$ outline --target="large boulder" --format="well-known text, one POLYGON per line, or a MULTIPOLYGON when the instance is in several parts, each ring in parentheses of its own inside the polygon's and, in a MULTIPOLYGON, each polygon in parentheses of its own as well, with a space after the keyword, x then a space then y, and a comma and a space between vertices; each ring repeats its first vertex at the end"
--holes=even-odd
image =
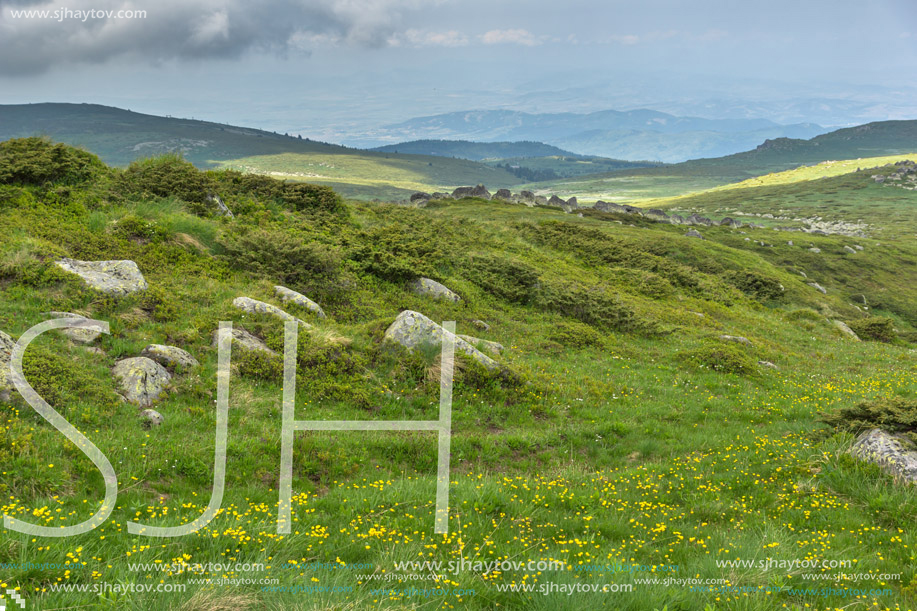
POLYGON ((751 346, 752 342, 746 338, 742 336, 722 335, 721 334, 720 339, 722 340, 735 343, 739 343, 744 345, 751 346))
POLYGON ((845 323, 839 320, 834 320, 833 322, 836 327, 845 335, 849 337, 855 341, 860 341, 860 339, 856 333, 845 323))
MULTIPOLYGON (((443 328, 424 315, 414 311, 406 310, 401 312, 385 333, 386 340, 399 344, 412 351, 425 344, 441 344, 445 333, 443 328)), ((455 337, 455 350, 464 353, 485 367, 492 370, 499 369, 499 364, 460 337, 455 337)))
POLYGON ((65 258, 55 262, 59 267, 82 278, 86 284, 92 288, 104 293, 118 296, 146 290, 148 286, 146 281, 135 262, 128 260, 98 261, 85 261, 65 258))
POLYGON ((512 201, 512 194, 510 190, 503 188, 505 189, 500 189, 493 195, 493 199, 496 199, 506 201, 512 201))
POLYGON ((284 303, 291 303, 309 311, 321 318, 327 318, 323 310, 318 304, 307 297, 297 292, 285 287, 279 285, 274 287, 275 292, 284 303))
POLYGON ((461 297, 440 283, 428 278, 421 277, 413 281, 409 287, 411 291, 418 295, 446 301, 457 302, 461 302, 461 297))
MULTIPOLYGON (((243 329, 232 328, 232 340, 233 344, 245 350, 262 352, 275 357, 277 353, 268 347, 262 340, 243 329)), ((213 346, 218 348, 219 330, 215 330, 213 334, 213 346)))
POLYGON ((876 464, 891 474, 896 478, 911 483, 917 482, 917 453, 913 444, 905 438, 892 435, 880 429, 873 429, 861 434, 851 446, 850 454, 859 459, 876 464))
POLYGON ((567 202, 556 195, 552 195, 550 199, 546 202, 548 206, 554 206, 559 208, 563 208, 567 202))
POLYGON ((649 218, 658 222, 670 222, 669 216, 663 211, 659 209, 651 209, 644 211, 643 215, 649 218))
POLYGON ((410 197, 410 202, 416 204, 421 203, 425 203, 431 199, 431 194, 423 192, 414 192, 410 197))
POLYGON ((247 297, 237 297, 233 302, 233 306, 245 312, 270 315, 285 321, 291 321, 296 322, 302 327, 307 330, 312 329, 312 325, 309 324, 277 307, 267 303, 247 297))
POLYGON ((10 364, 12 351, 15 344, 11 337, 0 330, 0 400, 9 400, 10 395, 13 385, 10 376, 10 364))
POLYGON ((521 190, 518 197, 521 202, 528 204, 535 204, 535 194, 531 191, 525 190, 521 190))
POLYGON ((169 369, 174 370, 179 367, 183 369, 190 369, 199 365, 198 361, 188 352, 180 348, 172 346, 156 344, 152 344, 145 347, 141 352, 141 356, 148 358, 169 369))
MULTIPOLYGON (((60 328, 60 332, 62 333, 74 342, 86 344, 91 343, 101 335, 101 331, 87 323, 87 327, 60 328)), ((54 319, 67 318, 76 318, 82 321, 90 320, 81 315, 67 312, 52 311, 47 314, 54 319)))
POLYGON ((491 199, 492 197, 491 193, 485 188, 483 184, 479 184, 472 189, 472 196, 475 197, 485 199, 491 199))
POLYGON ((704 239, 702 234, 696 230, 694 229, 689 229, 685 234, 686 237, 690 237, 704 239))
POLYGON ((822 293, 822 294, 826 294, 827 292, 825 288, 818 283, 816 282, 807 283, 809 286, 822 293))
POLYGON ((171 374, 160 364, 147 357, 135 357, 122 360, 116 363, 112 371, 113 375, 118 378, 125 398, 130 402, 143 407, 151 406, 164 392, 171 379, 171 374))
POLYGON ((505 348, 502 344, 494 341, 482 339, 466 335, 458 334, 457 337, 458 337, 475 347, 479 347, 487 351, 498 355, 502 353, 505 348))

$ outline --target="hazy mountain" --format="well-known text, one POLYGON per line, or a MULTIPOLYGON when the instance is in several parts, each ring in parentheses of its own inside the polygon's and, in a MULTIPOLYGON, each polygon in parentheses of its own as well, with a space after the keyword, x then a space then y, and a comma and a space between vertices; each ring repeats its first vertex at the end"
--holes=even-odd
POLYGON ((462 158, 472 160, 545 157, 554 156, 577 157, 577 154, 557 147, 534 141, 512 142, 475 142, 464 140, 417 140, 376 147, 370 150, 390 153, 415 154, 462 158))

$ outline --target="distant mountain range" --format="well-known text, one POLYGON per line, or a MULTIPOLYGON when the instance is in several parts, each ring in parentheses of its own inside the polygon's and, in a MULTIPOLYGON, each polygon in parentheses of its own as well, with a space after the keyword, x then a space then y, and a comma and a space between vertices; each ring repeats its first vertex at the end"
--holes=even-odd
POLYGON ((416 118, 400 123, 386 126, 367 135, 359 142, 347 141, 352 144, 368 146, 405 141, 436 139, 486 142, 517 141, 537 141, 578 154, 629 160, 653 160, 673 163, 696 158, 722 156, 753 148, 765 140, 783 137, 808 138, 827 132, 827 128, 811 123, 781 125, 762 119, 709 119, 694 117, 680 117, 652 110, 615 111, 611 110, 583 114, 571 113, 534 114, 507 110, 484 110, 450 113, 416 118))
POLYGON ((466 140, 432 140, 428 139, 405 142, 377 147, 369 150, 390 153, 413 154, 463 158, 476 161, 515 158, 530 158, 555 156, 568 157, 577 157, 577 154, 557 147, 534 141, 508 142, 474 142, 466 140))

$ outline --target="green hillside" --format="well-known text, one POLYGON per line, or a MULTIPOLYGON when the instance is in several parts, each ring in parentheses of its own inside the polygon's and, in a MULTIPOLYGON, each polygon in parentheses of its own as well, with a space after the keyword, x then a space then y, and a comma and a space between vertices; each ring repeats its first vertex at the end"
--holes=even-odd
MULTIPOLYGON (((582 215, 475 199, 433 202, 423 209, 342 200, 329 189, 229 171, 202 172, 173 155, 110 169, 88 154, 37 140, 0 143, 0 329, 15 339, 56 310, 109 322, 111 332, 85 344, 47 332, 24 355, 24 372, 34 389, 108 456, 118 476, 119 498, 106 524, 83 535, 53 539, 0 530, 0 588, 19 588, 32 608, 203 609, 472 609, 763 610, 849 608, 909 609, 917 605, 914 520, 917 492, 845 453, 862 423, 821 419, 858 405, 912 436, 917 385, 917 222, 913 190, 878 184, 865 174, 704 194, 676 205, 719 214, 738 204, 749 210, 809 209, 824 218, 866 215, 871 229, 865 238, 706 227, 702 239, 684 236, 686 228, 592 210, 582 215), (296 420, 433 420, 439 417, 441 363, 436 343, 421 343, 413 353, 383 338, 402 310, 419 311, 437 322, 455 321, 458 333, 503 344, 493 370, 459 354, 452 407, 449 534, 434 534, 437 442, 427 431, 296 432, 294 439, 292 534, 277 534, 283 376, 283 324, 270 314, 241 312, 232 303, 242 295, 275 305, 304 320, 297 348, 296 420), (212 337, 221 320, 262 340, 275 354, 249 352, 233 343, 225 494, 220 514, 194 534, 164 539, 128 534, 127 521, 172 527, 198 518, 208 501, 213 483, 217 352, 212 337), (166 394, 152 406, 165 418, 161 426, 141 428, 138 407, 123 400, 111 368, 154 343, 186 349, 201 365, 176 369, 166 394), (60 258, 135 261, 149 288, 119 297, 99 293, 54 264, 60 258), (461 302, 435 300, 408 289, 418 277, 433 278, 459 294, 461 302), (279 300, 273 286, 281 284, 311 297, 328 317, 279 300), (155 591, 79 592, 101 582, 153 587, 155 591), (799 567, 802 562, 843 561, 842 570, 799 567), (865 341, 855 341, 837 329, 838 319, 859 330, 865 341), (25 562, 63 564, 67 573, 25 567, 25 562), (219 216, 213 196, 219 195, 235 216, 219 216), (402 562, 455 562, 455 570, 402 562)), ((104 488, 98 469, 14 393, 0 402, 0 513, 50 527, 80 523, 100 507, 104 488)))

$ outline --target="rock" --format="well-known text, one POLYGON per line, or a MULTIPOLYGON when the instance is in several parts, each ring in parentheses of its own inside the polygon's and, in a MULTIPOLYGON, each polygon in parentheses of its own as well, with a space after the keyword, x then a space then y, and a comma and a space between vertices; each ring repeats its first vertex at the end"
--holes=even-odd
MULTIPOLYGON (((87 344, 92 342, 100 336, 101 332, 90 326, 84 328, 63 328, 58 330, 73 341, 78 343, 87 344)), ((65 312, 51 311, 46 314, 54 319, 65 318, 77 318, 85 321, 90 320, 81 315, 73 313, 65 312)))
POLYGON ((714 223, 710 219, 700 216, 696 214, 693 214, 686 219, 685 223, 691 225, 699 225, 710 226, 714 223))
POLYGON ((578 209, 579 207, 578 201, 576 197, 574 196, 567 200, 566 204, 574 209, 578 209))
POLYGON ((719 226, 724 226, 732 228, 737 228, 741 226, 741 223, 729 217, 726 217, 719 222, 719 226))
POLYGON ((855 244, 854 247, 856 250, 860 251, 864 250, 864 247, 858 244, 855 244))
POLYGON ((542 206, 547 205, 548 200, 544 196, 536 195, 534 200, 536 205, 542 206))
POLYGON ((787 240, 787 245, 789 246, 793 246, 794 244, 792 240, 788 241, 787 240))
POLYGON ((140 413, 141 425, 144 429, 149 429, 160 426, 164 420, 163 416, 155 410, 151 409, 145 409, 140 413))
POLYGON ((826 289, 818 283, 816 282, 811 282, 806 284, 815 289, 823 294, 827 293, 826 289))
POLYGON ((535 196, 533 192, 526 190, 522 190, 519 194, 519 198, 523 203, 530 204, 535 204, 535 196))
POLYGON ((455 189, 452 193, 452 197, 455 199, 461 199, 471 197, 473 196, 474 187, 460 187, 455 189))
POLYGON ((658 222, 670 222, 670 218, 663 210, 657 209, 650 209, 643 212, 644 216, 652 219, 658 222))
POLYGON ((269 314, 284 321, 292 321, 296 322, 302 327, 308 330, 313 328, 311 325, 273 305, 260 301, 246 297, 237 297, 233 302, 233 306, 245 312, 269 314))
POLYGON ((856 254, 857 250, 855 250, 855 249, 845 245, 843 248, 844 252, 850 254, 856 254))
POLYGON ((141 356, 148 358, 169 369, 173 370, 179 367, 183 369, 190 369, 199 365, 199 363, 191 354, 184 350, 177 347, 157 344, 152 344, 145 347, 141 352, 141 356))
MULTIPOLYGON (((445 330, 423 314, 414 311, 406 310, 401 312, 385 333, 385 339, 401 345, 412 351, 424 344, 441 344, 445 330)), ((485 367, 491 370, 500 369, 499 364, 463 339, 455 337, 455 350, 464 353, 485 367)))
POLYGON ((504 349, 503 345, 497 342, 481 339, 466 335, 459 334, 457 336, 475 347, 480 347, 487 351, 491 352, 498 355, 502 353, 504 349))
POLYGON ((230 218, 234 218, 234 214, 232 212, 219 196, 213 195, 209 195, 207 200, 215 205, 217 209, 216 216, 226 216, 230 218))
POLYGON ((759 360, 757 364, 763 367, 772 369, 777 370, 779 369, 778 366, 773 363, 769 361, 763 360, 759 360))
POLYGON ((605 212, 623 212, 624 210, 622 206, 616 203, 612 202, 605 202, 599 199, 594 205, 594 209, 605 212))
MULTIPOLYGON (((276 352, 266 346, 263 341, 243 329, 232 328, 232 343, 245 350, 252 351, 259 351, 276 357, 276 352)), ((218 329, 213 332, 213 346, 218 348, 219 331, 218 329)))
POLYGON ((436 200, 449 200, 453 199, 452 195, 442 192, 435 192, 431 195, 431 199, 436 200))
POLYGON ((669 222, 672 224, 676 224, 681 225, 685 224, 685 219, 681 216, 677 214, 674 214, 669 217, 669 222))
POLYGON ((868 305, 868 302, 866 297, 865 294, 859 294, 851 296, 851 300, 854 302, 863 305, 868 305))
POLYGON ((839 320, 834 320, 833 323, 841 332, 852 339, 856 341, 861 341, 857 334, 845 323, 839 320))
POLYGON ((327 318, 323 310, 318 304, 307 297, 297 292, 285 287, 278 285, 274 287, 275 292, 284 303, 291 303, 310 311, 320 318, 327 318))
POLYGON ((116 363, 112 371, 113 375, 120 380, 121 387, 124 395, 129 402, 145 407, 150 405, 162 395, 171 379, 169 372, 160 364, 147 357, 135 357, 122 360, 116 363))
POLYGON ((694 229, 689 229, 685 234, 686 237, 690 237, 704 239, 702 234, 694 229))
POLYGON ((917 453, 913 444, 908 439, 887 433, 881 429, 873 429, 859 435, 850 448, 849 453, 856 458, 876 464, 896 478, 911 483, 917 482, 917 453))
POLYGON ((472 196, 475 197, 485 199, 491 199, 492 197, 491 193, 485 188, 483 184, 479 184, 472 189, 472 196))
POLYGON ((751 238, 747 237, 746 238, 745 236, 744 241, 749 242, 751 241, 751 238))
POLYGON ((725 341, 743 344, 744 345, 751 346, 752 342, 746 338, 741 336, 721 335, 720 339, 725 341))
POLYGON ((481 320, 476 319, 471 321, 473 325, 477 328, 481 330, 485 330, 485 331, 490 329, 490 325, 485 322, 481 320))
POLYGON ((513 197, 511 191, 507 189, 500 189, 493 195, 493 199, 497 199, 505 201, 512 201, 513 197))
POLYGON ((409 287, 411 291, 418 295, 454 302, 461 302, 461 297, 440 283, 428 278, 421 277, 412 282, 409 287))
POLYGON ((10 397, 10 391, 14 388, 10 378, 10 366, 12 350, 15 344, 11 337, 0 330, 0 400, 8 401, 10 397))
POLYGON ((803 271, 799 271, 798 273, 804 278, 807 278, 807 274, 803 271))
POLYGON ((79 276, 92 288, 107 294, 116 295, 124 295, 144 290, 148 287, 147 283, 135 262, 128 260, 102 261, 83 261, 66 258, 54 262, 61 268, 79 276))
POLYGON ((423 192, 414 192, 410 197, 410 202, 415 204, 421 202, 425 203, 430 200, 432 196, 430 194, 423 192))
POLYGON ((566 205, 566 201, 560 198, 556 195, 552 195, 550 199, 547 201, 547 205, 562 208, 566 205))

